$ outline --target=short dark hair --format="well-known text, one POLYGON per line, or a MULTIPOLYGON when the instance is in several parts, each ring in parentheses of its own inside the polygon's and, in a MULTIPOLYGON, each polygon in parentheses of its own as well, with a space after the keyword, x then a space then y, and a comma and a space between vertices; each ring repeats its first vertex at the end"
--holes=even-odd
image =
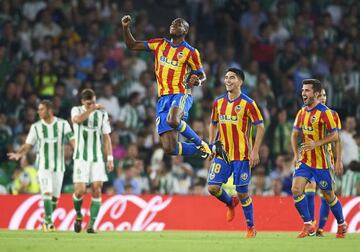
POLYGON ((81 99, 84 100, 92 100, 94 96, 95 97, 96 96, 94 90, 90 89, 91 88, 88 88, 84 89, 81 93, 81 99))
POLYGON ((314 92, 318 92, 320 93, 322 89, 322 85, 320 81, 317 79, 304 79, 302 82, 303 85, 312 85, 314 92))
POLYGON ((229 68, 226 70, 226 74, 228 72, 232 72, 236 74, 238 78, 239 78, 243 81, 245 81, 245 78, 244 73, 241 69, 235 68, 231 67, 233 68, 229 68))
POLYGON ((40 104, 44 106, 48 109, 54 110, 53 109, 53 103, 49 100, 45 99, 45 100, 40 101, 40 104))
POLYGON ((190 25, 189 27, 189 24, 185 19, 181 18, 177 18, 172 21, 178 20, 182 23, 185 28, 186 32, 187 33, 188 33, 190 25))

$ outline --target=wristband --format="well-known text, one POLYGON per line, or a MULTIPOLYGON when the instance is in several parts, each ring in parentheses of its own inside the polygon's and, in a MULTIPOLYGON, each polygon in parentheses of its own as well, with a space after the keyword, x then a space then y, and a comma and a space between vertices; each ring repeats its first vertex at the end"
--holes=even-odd
POLYGON ((108 155, 107 157, 107 161, 113 161, 114 159, 112 155, 108 155))

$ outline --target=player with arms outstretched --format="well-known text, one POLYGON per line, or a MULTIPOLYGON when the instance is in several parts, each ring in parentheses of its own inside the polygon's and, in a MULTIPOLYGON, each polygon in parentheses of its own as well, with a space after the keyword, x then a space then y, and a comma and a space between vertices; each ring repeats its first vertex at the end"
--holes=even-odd
POLYGON ((75 148, 73 157, 74 161, 73 181, 74 185, 73 203, 76 211, 76 219, 74 225, 74 231, 78 233, 81 231, 83 218, 81 208, 83 201, 83 195, 86 191, 86 184, 91 184, 91 191, 90 220, 87 229, 87 233, 95 233, 94 226, 101 204, 101 193, 103 182, 108 180, 105 169, 110 173, 113 169, 113 163, 112 148, 110 136, 111 130, 110 124, 107 112, 105 112, 100 104, 96 104, 96 97, 95 92, 91 89, 84 89, 81 93, 81 100, 82 106, 76 106, 71 109, 71 118, 73 123, 75 135, 75 148))
POLYGON ((241 70, 234 68, 230 68, 226 71, 225 80, 226 93, 215 99, 213 105, 209 135, 210 141, 217 148, 220 144, 224 146, 225 150, 228 154, 230 165, 220 158, 215 158, 212 162, 208 176, 208 191, 219 200, 225 203, 228 208, 227 213, 227 221, 232 221, 235 215, 235 208, 240 199, 244 213, 247 225, 247 238, 254 238, 256 235, 254 224, 252 200, 248 192, 248 188, 251 178, 251 169, 259 163, 259 150, 264 134, 264 125, 262 116, 255 102, 240 91, 244 81, 244 74, 241 70), (233 172, 234 184, 236 187, 237 195, 232 197, 222 188, 222 184, 226 183, 233 172), (254 146, 252 143, 251 128, 251 124, 256 126, 256 134, 254 146))
POLYGON ((185 37, 189 30, 189 25, 183 18, 177 18, 173 20, 170 26, 170 40, 163 38, 157 38, 146 41, 139 41, 135 40, 131 33, 130 29, 131 17, 127 15, 122 18, 122 23, 124 36, 127 47, 132 50, 145 50, 154 54, 155 58, 155 71, 158 88, 158 95, 159 97, 156 110, 156 117, 157 131, 160 136, 160 140, 163 148, 167 154, 174 155, 192 155, 200 151, 202 158, 207 158, 212 154, 208 144, 197 135, 186 122, 187 116, 193 102, 190 89, 194 86, 199 86, 205 81, 206 77, 202 66, 199 51, 185 42, 185 37), (193 143, 178 142, 178 133, 180 133, 188 139, 193 143))
POLYGON ((304 104, 303 108, 299 110, 296 117, 291 138, 291 143, 294 156, 294 161, 295 169, 292 186, 292 190, 295 206, 304 222, 303 230, 297 237, 302 238, 315 235, 315 229, 309 212, 307 200, 305 196, 304 191, 306 184, 314 177, 316 182, 338 223, 337 238, 344 238, 347 230, 347 225, 344 219, 341 204, 334 192, 334 188, 333 179, 330 172, 331 162, 329 158, 328 144, 337 141, 339 137, 337 126, 330 109, 318 101, 318 97, 322 89, 320 81, 315 79, 306 79, 303 81, 302 94, 304 104), (299 152, 297 141, 300 132, 302 135, 302 144, 299 152))
POLYGON ((31 125, 31 127, 25 142, 16 153, 7 153, 10 160, 18 160, 29 152, 34 145, 37 145, 38 149, 36 165, 38 169, 38 175, 42 197, 44 202, 45 217, 42 226, 43 232, 51 232, 55 230, 52 220, 52 214, 56 207, 57 202, 60 196, 65 169, 64 154, 64 148, 66 141, 69 141, 74 148, 74 138, 73 133, 68 122, 65 120, 54 116, 53 107, 52 103, 48 100, 42 100, 38 107, 38 113, 40 120, 31 125))
MULTIPOLYGON (((334 145, 335 145, 336 160, 334 157, 332 149, 332 144, 328 144, 328 149, 331 162, 331 167, 330 172, 333 174, 334 171, 337 176, 341 176, 343 172, 343 166, 341 154, 342 151, 340 138, 338 138, 334 145)), ((314 215, 314 211, 315 205, 314 203, 315 199, 316 187, 316 183, 314 177, 313 177, 310 182, 306 185, 305 190, 305 194, 307 199, 310 216, 315 223, 316 223, 314 215)), ((316 233, 317 236, 324 236, 323 234, 324 230, 323 230, 327 220, 329 212, 329 207, 325 199, 321 193, 321 202, 320 209, 319 224, 316 233)), ((341 130, 341 122, 338 114, 335 110, 331 110, 338 130, 341 130)), ((325 89, 322 89, 320 94, 318 97, 319 102, 325 105, 327 98, 325 89)))

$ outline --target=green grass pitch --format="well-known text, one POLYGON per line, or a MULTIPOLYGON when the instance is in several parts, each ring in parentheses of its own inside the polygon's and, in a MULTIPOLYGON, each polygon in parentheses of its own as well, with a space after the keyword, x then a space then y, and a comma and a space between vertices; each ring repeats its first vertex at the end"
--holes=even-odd
POLYGON ((53 233, 43 233, 39 231, 16 231, 0 230, 0 250, 3 252, 33 252, 37 251, 52 252, 64 251, 69 252, 113 252, 117 251, 124 252, 140 252, 144 251, 165 252, 181 252, 192 251, 196 252, 203 251, 209 252, 238 251, 244 252, 249 251, 257 252, 262 251, 272 252, 273 251, 306 252, 310 251, 325 252, 337 251, 335 252, 359 251, 360 245, 360 234, 350 234, 344 239, 335 239, 335 234, 326 233, 326 237, 321 238, 317 237, 309 237, 302 239, 296 239, 297 232, 259 232, 255 239, 244 239, 244 232, 188 232, 184 231, 144 232, 99 232, 96 234, 88 234, 84 232, 77 234, 73 232, 63 232, 57 231, 53 233))

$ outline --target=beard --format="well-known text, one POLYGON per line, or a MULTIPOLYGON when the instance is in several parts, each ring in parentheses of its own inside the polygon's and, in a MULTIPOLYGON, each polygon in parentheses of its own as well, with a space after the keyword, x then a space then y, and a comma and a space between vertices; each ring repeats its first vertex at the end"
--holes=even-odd
POLYGON ((315 97, 311 97, 310 99, 309 97, 305 105, 310 106, 316 101, 315 97))
POLYGON ((183 34, 176 34, 170 33, 170 38, 173 39, 178 39, 183 37, 185 35, 183 34))

